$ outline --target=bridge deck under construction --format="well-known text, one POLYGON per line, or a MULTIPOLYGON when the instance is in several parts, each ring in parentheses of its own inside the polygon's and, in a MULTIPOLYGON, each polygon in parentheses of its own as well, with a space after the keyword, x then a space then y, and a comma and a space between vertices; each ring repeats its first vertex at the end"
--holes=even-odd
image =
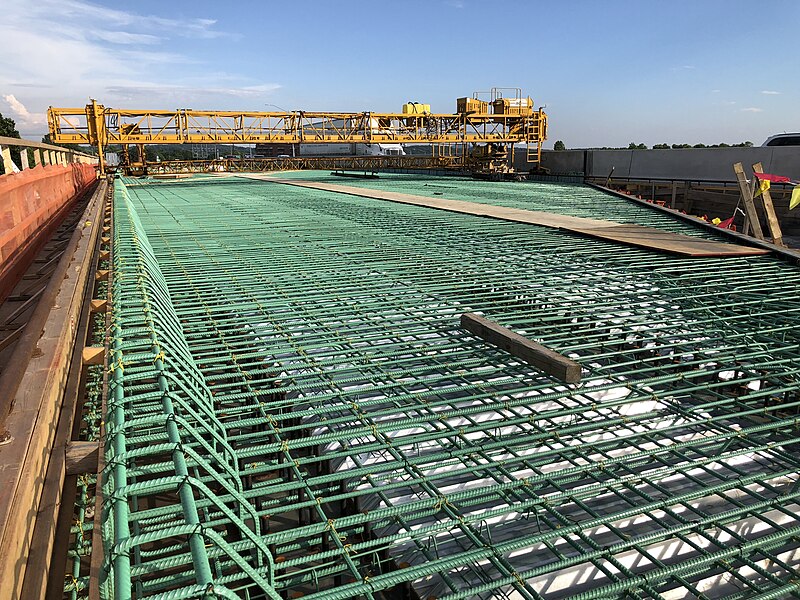
MULTIPOLYGON (((101 598, 190 598, 209 591, 229 598, 547 598, 779 598, 800 593, 800 456, 797 451, 800 398, 800 268, 776 255, 712 258, 676 256, 551 228, 238 177, 199 177, 178 181, 123 179, 114 182, 110 330, 104 422, 101 598), (580 363, 583 382, 569 386, 469 333, 458 322, 464 312, 477 312, 580 363)), ((464 179, 381 175, 380 180, 348 181, 348 185, 637 224, 707 240, 727 241, 718 234, 585 186, 530 183, 483 183, 464 179)), ((296 173, 282 176, 333 182, 325 173, 296 173)), ((76 566, 73 589, 83 592, 88 575, 76 566)))

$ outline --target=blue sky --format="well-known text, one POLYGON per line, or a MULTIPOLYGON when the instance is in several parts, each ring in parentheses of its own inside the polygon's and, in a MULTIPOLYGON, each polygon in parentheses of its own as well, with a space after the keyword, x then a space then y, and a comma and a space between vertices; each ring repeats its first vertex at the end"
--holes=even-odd
POLYGON ((549 147, 559 138, 569 147, 625 145, 629 142, 670 143, 762 142, 772 133, 800 130, 800 1, 673 0, 521 1, 426 0, 364 1, 167 2, 147 0, 131 3, 73 0, 5 0, 0 25, 0 112, 15 119, 26 138, 46 132, 46 106, 82 106, 90 96, 109 106, 124 108, 189 108, 275 110, 272 104, 287 109, 393 112, 408 100, 430 103, 435 112, 455 112, 455 98, 495 86, 519 87, 550 115, 549 147))

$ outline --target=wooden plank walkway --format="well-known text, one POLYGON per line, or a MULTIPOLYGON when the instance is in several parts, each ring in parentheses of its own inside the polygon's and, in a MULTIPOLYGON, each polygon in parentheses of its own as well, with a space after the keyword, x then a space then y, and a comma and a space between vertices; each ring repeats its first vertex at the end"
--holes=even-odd
POLYGON ((689 257, 734 257, 770 254, 768 250, 682 235, 640 225, 622 224, 609 221, 562 215, 543 211, 534 211, 465 201, 436 198, 334 184, 281 178, 268 175, 248 174, 240 177, 339 193, 432 208, 454 212, 555 228, 618 243, 657 250, 689 257))

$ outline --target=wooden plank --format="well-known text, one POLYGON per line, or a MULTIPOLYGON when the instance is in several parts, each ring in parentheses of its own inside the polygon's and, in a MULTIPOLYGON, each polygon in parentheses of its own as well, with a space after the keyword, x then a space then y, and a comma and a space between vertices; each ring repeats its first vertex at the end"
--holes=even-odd
MULTIPOLYGON (((768 225, 772 238, 773 243, 780 246, 785 246, 783 240, 782 233, 769 190, 765 190, 760 196, 763 202, 768 225)), ((752 165, 754 173, 763 173, 762 163, 759 162, 752 165)))
POLYGON ((22 324, 12 331, 12 333, 7 336, 0 339, 0 351, 4 350, 11 345, 22 336, 25 328, 25 324, 22 324))
POLYGON ((569 216, 541 211, 533 211, 464 201, 435 198, 340 185, 298 180, 281 179, 265 175, 241 175, 247 178, 389 201, 509 221, 550 227, 599 238, 610 241, 692 257, 718 257, 751 256, 769 254, 767 250, 672 233, 639 225, 625 225, 608 221, 569 216))
POLYGON ((104 299, 92 299, 90 302, 90 311, 93 313, 106 312, 108 305, 108 301, 104 299))
POLYGON ((505 351, 566 383, 578 383, 581 379, 581 368, 578 363, 542 345, 537 343, 475 313, 464 313, 461 317, 461 326, 485 341, 505 351))
POLYGON ((105 348, 101 346, 89 346, 83 348, 82 355, 82 365, 100 365, 104 363, 105 357, 105 348))
MULTIPOLYGON (((75 344, 66 385, 63 396, 63 406, 59 420, 53 447, 48 464, 27 560, 21 596, 24 600, 41 600, 46 597, 48 591, 60 585, 63 597, 63 576, 66 571, 67 540, 59 539, 62 553, 56 553, 55 545, 58 534, 69 537, 69 525, 72 521, 71 509, 76 489, 73 477, 67 486, 68 473, 65 448, 72 434, 81 380, 82 367, 80 358, 82 349, 79 344, 75 344), (66 516, 67 526, 59 521, 59 515, 66 516), (53 577, 53 571, 57 571, 57 576, 53 577)), ((80 318, 76 339, 85 339, 89 320, 85 314, 80 318)))
MULTIPOLYGON (((99 582, 101 578, 104 555, 104 543, 102 534, 104 497, 102 484, 105 465, 103 444, 106 439, 105 419, 100 419, 99 439, 101 442, 98 450, 97 481, 95 493, 95 509, 91 543, 92 551, 90 559, 90 581, 99 582)), ((110 350, 112 325, 112 292, 114 275, 113 269, 109 276, 106 296, 105 329, 104 347, 107 356, 110 350)), ((109 386, 109 370, 104 368, 101 401, 101 415, 106 415, 109 386)), ((89 600, 100 600, 100 585, 89 585, 89 600)), ((109 224, 113 224, 113 210, 108 219, 109 224)), ((111 244, 110 250, 113 261, 114 248, 111 244)), ((107 208, 112 207, 112 202, 107 202, 107 208)))
MULTIPOLYGON (((38 353, 30 360, 14 398, 14 407, 5 424, 13 437, 12 442, 0 447, 0 571, 3 575, 3 598, 20 598, 32 539, 32 525, 38 512, 63 395, 73 354, 80 314, 89 277, 92 254, 99 236, 99 227, 76 229, 64 260, 69 269, 69 277, 54 277, 53 282, 58 288, 54 304, 38 340, 38 353)), ((81 220, 95 222, 103 202, 105 185, 100 184, 81 220)))
POLYGON ((100 444, 96 441, 71 441, 67 443, 65 450, 66 464, 66 473, 69 475, 76 475, 86 473, 94 474, 97 472, 99 449, 100 444))
MULTIPOLYGON (((749 185, 741 162, 734 164, 733 168, 738 182, 748 222, 753 231, 754 237, 760 240, 765 239, 756 210, 752 195, 752 191, 749 185)), ((745 226, 745 233, 747 233, 747 226, 745 226)))
POLYGON ((769 254, 769 251, 762 249, 747 249, 744 253, 740 250, 746 247, 729 244, 707 244, 708 240, 686 236, 687 240, 682 239, 678 240, 669 232, 636 225, 616 225, 605 228, 597 228, 577 229, 571 230, 589 236, 636 246, 657 248, 661 250, 678 254, 685 254, 694 257, 731 257, 769 254))
POLYGON ((606 188, 588 182, 588 186, 599 190, 619 198, 626 199, 634 203, 645 206, 651 210, 669 215, 679 222, 691 223, 699 229, 715 233, 722 237, 742 242, 747 245, 761 248, 800 264, 800 251, 780 247, 766 241, 760 241, 753 238, 748 238, 742 233, 725 229, 721 229, 710 223, 684 213, 674 211, 670 208, 652 204, 625 195, 621 192, 606 188))

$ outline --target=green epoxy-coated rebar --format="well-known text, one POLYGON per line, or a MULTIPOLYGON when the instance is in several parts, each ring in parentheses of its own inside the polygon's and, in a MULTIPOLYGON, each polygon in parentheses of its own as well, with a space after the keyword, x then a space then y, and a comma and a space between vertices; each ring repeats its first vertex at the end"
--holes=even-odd
MULTIPOLYGON (((108 402, 104 526, 107 574, 101 591, 108 598, 279 597, 281 593, 323 599, 376 598, 411 587, 422 598, 710 597, 769 598, 797 594, 800 462, 796 457, 800 400, 800 269, 776 258, 682 259, 544 228, 233 177, 172 182, 122 180, 115 183, 111 398, 108 402), (580 361, 584 383, 568 387, 461 330, 459 316, 475 310, 580 361)), ((691 235, 715 235, 584 186, 525 183, 502 184, 397 175, 349 184, 638 223, 691 235)), ((324 173, 288 175, 328 180, 324 173)))

